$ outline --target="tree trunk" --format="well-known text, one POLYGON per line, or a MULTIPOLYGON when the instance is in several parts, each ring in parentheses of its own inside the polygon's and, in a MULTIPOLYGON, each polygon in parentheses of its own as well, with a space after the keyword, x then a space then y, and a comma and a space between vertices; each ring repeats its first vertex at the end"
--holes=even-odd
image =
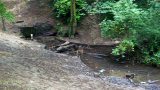
POLYGON ((2 30, 5 31, 6 31, 5 20, 3 17, 1 17, 2 21, 2 30))
POLYGON ((71 17, 70 21, 71 29, 69 37, 70 36, 74 35, 73 36, 75 35, 77 23, 76 18, 76 0, 71 0, 71 17))

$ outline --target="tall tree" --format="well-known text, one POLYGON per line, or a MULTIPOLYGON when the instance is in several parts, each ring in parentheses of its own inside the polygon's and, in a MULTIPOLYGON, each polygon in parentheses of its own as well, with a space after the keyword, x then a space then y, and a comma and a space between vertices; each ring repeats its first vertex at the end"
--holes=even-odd
POLYGON ((8 10, 7 9, 4 3, 0 0, 0 17, 2 24, 2 28, 5 32, 6 31, 5 20, 9 21, 13 21, 14 19, 14 15, 8 10))
POLYGON ((76 0, 71 0, 71 17, 70 22, 71 28, 70 35, 75 35, 77 23, 76 16, 76 0))

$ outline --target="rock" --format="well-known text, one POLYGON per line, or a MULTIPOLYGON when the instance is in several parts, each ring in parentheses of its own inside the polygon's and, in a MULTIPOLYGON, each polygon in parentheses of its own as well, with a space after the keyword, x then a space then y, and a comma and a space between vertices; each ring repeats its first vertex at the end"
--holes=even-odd
POLYGON ((147 83, 151 84, 159 82, 159 80, 148 80, 147 83))
POLYGON ((98 71, 100 72, 98 73, 103 73, 107 70, 104 69, 102 69, 98 71))
POLYGON ((140 82, 140 84, 146 84, 148 82, 140 82))
POLYGON ((61 53, 67 51, 71 48, 74 47, 74 44, 69 44, 71 45, 61 46, 56 49, 57 53, 61 53))
POLYGON ((100 77, 100 73, 99 72, 95 72, 93 73, 95 78, 99 78, 100 77))
POLYGON ((129 74, 127 74, 124 76, 128 79, 133 79, 135 76, 135 74, 133 73, 129 74))
POLYGON ((64 43, 60 45, 63 46, 70 44, 70 42, 67 41, 64 43))

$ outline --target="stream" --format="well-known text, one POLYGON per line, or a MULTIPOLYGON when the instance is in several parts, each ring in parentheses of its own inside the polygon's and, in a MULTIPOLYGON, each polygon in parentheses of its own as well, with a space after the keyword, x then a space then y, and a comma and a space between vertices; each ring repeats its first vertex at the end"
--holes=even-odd
POLYGON ((122 78, 129 73, 134 73, 135 75, 135 77, 133 79, 135 83, 143 83, 151 81, 156 81, 154 80, 158 81, 154 83, 155 85, 155 83, 160 85, 160 82, 157 80, 160 80, 160 70, 156 68, 151 67, 143 65, 133 65, 135 66, 128 64, 123 64, 117 63, 113 61, 111 61, 113 60, 107 57, 101 58, 99 58, 89 55, 83 55, 82 54, 81 59, 85 64, 91 68, 96 71, 104 69, 106 71, 104 72, 106 76, 111 76, 122 77, 122 78))
MULTIPOLYGON (((126 75, 134 72, 135 76, 133 79, 134 83, 139 83, 144 84, 142 83, 159 84, 160 86, 160 69, 153 67, 140 64, 133 65, 126 63, 122 63, 116 62, 115 58, 110 54, 112 50, 115 46, 116 45, 89 45, 77 44, 80 45, 82 49, 83 47, 83 53, 80 48, 79 51, 82 53, 78 54, 77 55, 77 50, 71 49, 70 51, 62 52, 63 53, 76 56, 75 55, 79 56, 84 64, 85 64, 92 69, 93 69, 94 72, 98 72, 100 70, 104 70, 103 75, 108 76, 113 76, 125 78, 126 75)), ((52 37, 39 37, 38 36, 37 41, 42 43, 46 45, 46 49, 54 51, 56 46, 61 44, 65 42, 64 41, 60 41, 52 37)))

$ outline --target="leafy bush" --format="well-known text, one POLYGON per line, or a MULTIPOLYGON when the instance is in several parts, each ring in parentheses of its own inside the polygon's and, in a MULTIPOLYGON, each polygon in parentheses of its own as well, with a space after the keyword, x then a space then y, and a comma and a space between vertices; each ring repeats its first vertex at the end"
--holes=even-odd
MULTIPOLYGON (((69 22, 70 20, 70 12, 71 0, 55 0, 53 3, 53 9, 55 12, 56 17, 63 20, 65 22, 69 22)), ((84 0, 76 0, 76 17, 77 21, 81 21, 80 20, 85 14, 85 7, 87 6, 87 2, 84 0)))
POLYGON ((94 13, 112 13, 113 17, 113 19, 111 19, 106 16, 106 19, 105 19, 100 23, 101 31, 103 37, 116 38, 121 38, 122 40, 120 44, 114 49, 113 48, 112 54, 118 56, 124 56, 127 52, 127 54, 131 54, 134 52, 139 53, 141 54, 134 54, 137 55, 133 57, 139 57, 143 63, 150 64, 154 64, 159 65, 160 63, 160 29, 159 25, 160 21, 160 3, 155 1, 156 2, 152 2, 150 7, 147 9, 139 8, 134 2, 134 0, 120 0, 116 2, 112 2, 106 1, 108 2, 99 3, 98 8, 97 7, 97 6, 91 10, 90 11, 94 13))
POLYGON ((129 53, 134 51, 134 49, 135 45, 133 41, 129 40, 123 40, 114 50, 113 48, 112 54, 116 56, 118 55, 122 55, 123 56, 126 52, 129 53))
POLYGON ((108 20, 106 19, 102 21, 100 25, 101 27, 102 32, 102 36, 107 37, 105 36, 109 37, 113 37, 126 38, 130 36, 130 35, 135 33, 135 29, 140 29, 140 25, 141 26, 144 24, 143 19, 145 18, 146 12, 141 9, 138 9, 136 4, 133 3, 132 0, 121 0, 118 2, 114 3, 110 3, 110 9, 109 7, 108 12, 112 12, 114 16, 112 17, 115 19, 111 20, 108 20))
POLYGON ((143 62, 151 64, 155 64, 160 65, 160 53, 159 55, 160 51, 160 29, 159 25, 160 21, 160 4, 159 7, 154 8, 150 8, 148 12, 149 13, 148 16, 148 20, 143 21, 145 22, 144 28, 136 32, 138 33, 138 34, 136 38, 138 44, 137 45, 141 50, 141 51, 143 54, 144 59, 143 62))

